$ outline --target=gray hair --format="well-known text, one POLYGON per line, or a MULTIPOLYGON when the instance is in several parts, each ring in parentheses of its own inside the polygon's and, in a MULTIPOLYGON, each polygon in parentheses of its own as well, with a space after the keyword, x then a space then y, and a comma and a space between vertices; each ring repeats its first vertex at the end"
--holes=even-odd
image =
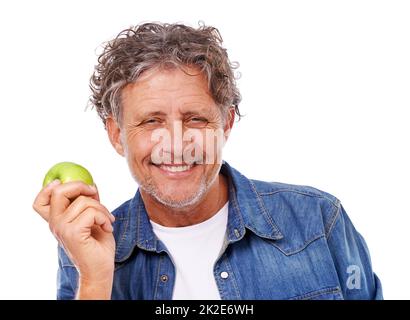
POLYGON ((233 71, 240 65, 235 62, 231 63, 228 58, 227 51, 222 46, 222 38, 217 28, 201 25, 197 29, 181 24, 155 23, 145 23, 121 31, 116 38, 106 43, 90 80, 90 86, 92 93, 89 102, 94 107, 105 125, 107 117, 113 116, 119 124, 121 117, 121 91, 128 84, 135 82, 143 72, 156 67, 168 68, 189 66, 195 67, 207 77, 209 91, 215 102, 221 109, 223 115, 227 114, 229 108, 234 108, 236 114, 240 119, 239 105, 241 97, 233 71))

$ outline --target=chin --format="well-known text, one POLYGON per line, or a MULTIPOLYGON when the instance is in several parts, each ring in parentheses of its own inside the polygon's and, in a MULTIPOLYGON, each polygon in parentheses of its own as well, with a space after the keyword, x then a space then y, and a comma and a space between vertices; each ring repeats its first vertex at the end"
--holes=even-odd
POLYGON ((192 188, 188 191, 179 189, 164 193, 157 189, 145 190, 147 192, 158 202, 167 207, 175 209, 180 209, 189 208, 195 205, 200 202, 200 201, 204 196, 206 192, 206 186, 202 182, 196 192, 192 194, 192 188), (177 196, 182 194, 185 196, 177 196))

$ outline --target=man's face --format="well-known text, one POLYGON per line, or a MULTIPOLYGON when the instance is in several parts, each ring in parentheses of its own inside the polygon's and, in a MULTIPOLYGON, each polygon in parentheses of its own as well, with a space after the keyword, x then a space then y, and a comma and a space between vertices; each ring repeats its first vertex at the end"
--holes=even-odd
POLYGON ((215 103, 208 89, 206 78, 195 69, 185 67, 185 72, 178 68, 164 70, 159 68, 147 71, 136 82, 125 87, 122 92, 122 122, 119 128, 111 118, 106 124, 112 141, 118 152, 125 156, 132 174, 142 190, 164 205, 174 208, 182 208, 194 205, 200 201, 215 181, 221 165, 221 156, 222 146, 229 133, 232 122, 231 117, 222 115, 220 109, 215 103))

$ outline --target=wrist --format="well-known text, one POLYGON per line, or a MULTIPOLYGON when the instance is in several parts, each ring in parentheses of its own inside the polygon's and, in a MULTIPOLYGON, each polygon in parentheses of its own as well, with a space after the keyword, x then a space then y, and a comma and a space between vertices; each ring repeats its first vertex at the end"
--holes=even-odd
POLYGON ((86 277, 80 276, 79 278, 78 289, 76 299, 81 300, 110 300, 111 296, 113 281, 113 275, 110 276, 103 279, 91 279, 86 277))

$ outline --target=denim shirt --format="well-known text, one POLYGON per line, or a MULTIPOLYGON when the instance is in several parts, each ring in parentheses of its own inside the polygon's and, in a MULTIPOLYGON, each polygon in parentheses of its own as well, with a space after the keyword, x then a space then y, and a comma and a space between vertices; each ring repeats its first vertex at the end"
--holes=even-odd
MULTIPOLYGON (((233 300, 242 299, 383 299, 379 278, 373 273, 368 249, 362 236, 356 231, 339 200, 330 194, 311 187, 251 180, 230 166, 224 161, 220 173, 228 177, 229 189, 229 207, 226 237, 218 259, 214 264, 213 273, 221 298, 233 300)), ((116 218, 114 225, 114 235, 116 243, 114 281, 112 291, 112 299, 151 299, 155 300, 172 299, 173 288, 175 279, 175 268, 166 247, 154 234, 139 191, 134 198, 124 203, 113 212, 116 218)), ((62 248, 58 247, 59 261, 57 299, 74 299, 78 283, 78 272, 62 248)))

